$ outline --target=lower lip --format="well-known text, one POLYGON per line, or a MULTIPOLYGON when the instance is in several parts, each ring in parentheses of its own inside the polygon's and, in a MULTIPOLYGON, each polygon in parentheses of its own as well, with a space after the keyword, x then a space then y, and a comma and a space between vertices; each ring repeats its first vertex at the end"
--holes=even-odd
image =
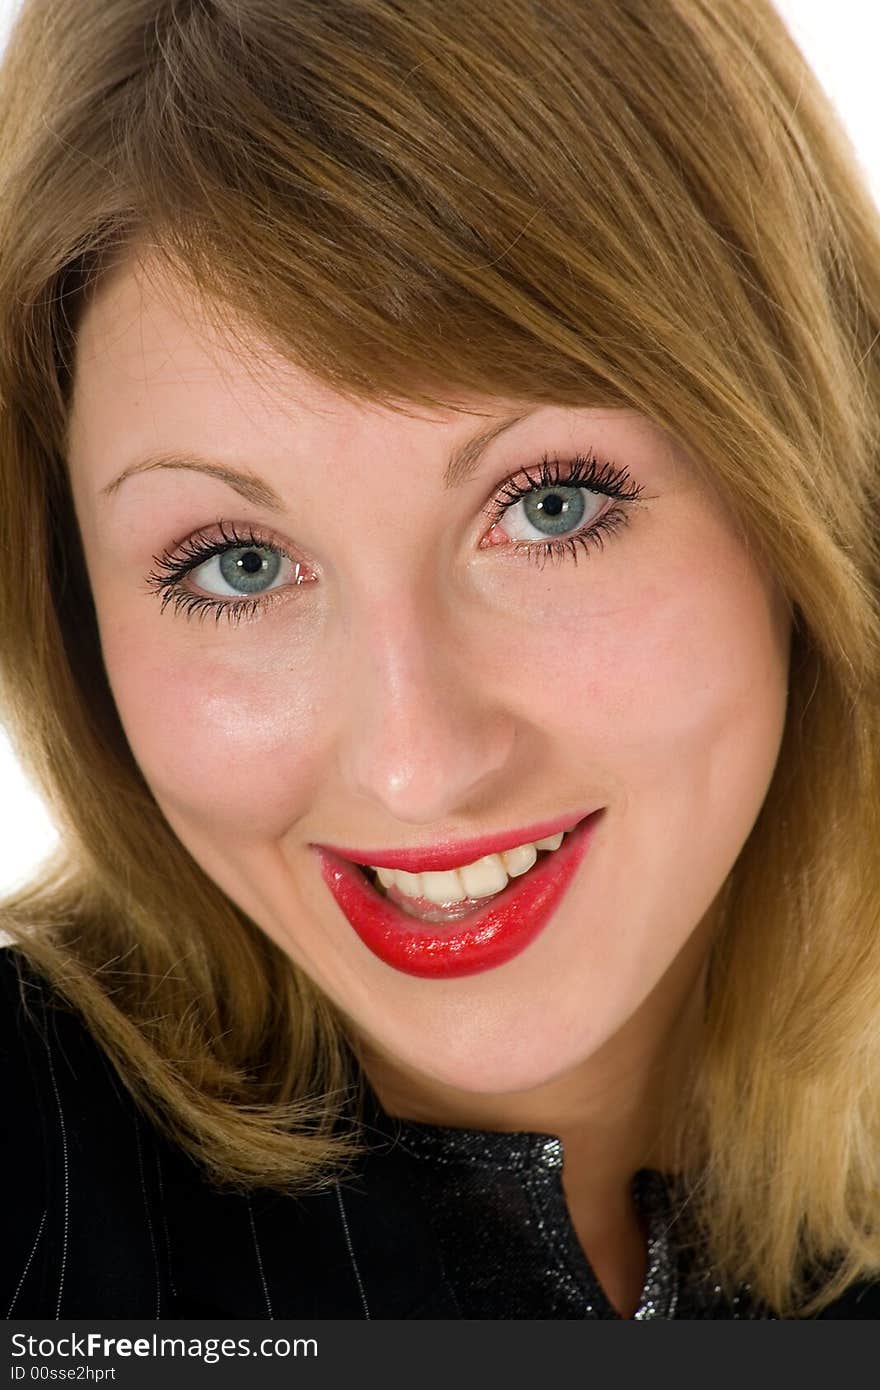
POLYGON ((564 896, 580 864, 602 810, 592 813, 565 837, 559 849, 544 856, 531 870, 513 881, 483 909, 447 926, 417 921, 377 891, 353 863, 317 846, 323 879, 342 912, 365 946, 385 964, 405 974, 425 978, 447 979, 461 977, 495 968, 522 952, 547 925, 564 896))

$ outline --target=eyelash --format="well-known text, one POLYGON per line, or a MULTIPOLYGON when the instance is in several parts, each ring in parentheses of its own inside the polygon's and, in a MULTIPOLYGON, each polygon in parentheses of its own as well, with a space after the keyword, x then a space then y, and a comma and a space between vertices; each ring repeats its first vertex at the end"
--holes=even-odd
MULTIPOLYGON (((559 487, 581 487, 614 499, 616 503, 595 521, 576 533, 548 542, 513 540, 509 549, 525 550, 530 560, 565 559, 569 553, 577 563, 579 547, 586 551, 594 544, 603 550, 605 539, 629 522, 629 507, 639 499, 643 488, 631 480, 628 470, 606 462, 600 464, 593 453, 579 454, 564 464, 544 453, 534 476, 528 469, 503 486, 488 517, 493 528, 514 504, 537 491, 559 487)), ((282 589, 270 590, 258 598, 231 601, 195 593, 182 587, 181 580, 191 571, 230 548, 272 549, 291 559, 284 550, 247 527, 242 533, 218 520, 221 539, 206 541, 197 535, 188 539, 172 554, 167 551, 153 558, 156 567, 147 578, 148 589, 162 596, 161 612, 172 602, 175 612, 200 619, 213 610, 217 623, 223 614, 230 622, 239 622, 275 602, 282 589)))

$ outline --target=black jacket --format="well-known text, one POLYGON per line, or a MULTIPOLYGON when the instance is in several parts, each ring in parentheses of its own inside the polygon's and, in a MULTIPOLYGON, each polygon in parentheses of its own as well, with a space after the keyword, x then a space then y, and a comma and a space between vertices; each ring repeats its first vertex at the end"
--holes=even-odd
MULTIPOLYGON (((269 1190, 242 1192, 214 1188, 196 1165, 151 1126, 78 1016, 28 967, 19 951, 0 948, 0 1182, 4 1207, 0 1262, 0 1313, 7 1318, 311 1318, 388 1319, 617 1317, 593 1275, 571 1225, 561 1186, 562 1149, 556 1136, 472 1131, 391 1120, 368 1087, 368 1133, 375 1142, 354 1176, 321 1193, 293 1197, 269 1190)), ((746 1289, 728 1304, 705 1273, 697 1275, 666 1238, 666 1189, 661 1175, 642 1169, 633 1187, 651 1230, 645 1292, 636 1317, 758 1318, 746 1289)), ((827 1318, 880 1318, 880 1284, 855 1286, 820 1315, 827 1318)))

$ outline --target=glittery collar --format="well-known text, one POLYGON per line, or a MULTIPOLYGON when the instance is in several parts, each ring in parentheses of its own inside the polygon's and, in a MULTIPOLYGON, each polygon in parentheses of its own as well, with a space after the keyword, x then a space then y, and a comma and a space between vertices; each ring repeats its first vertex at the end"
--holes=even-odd
MULTIPOLYGON (((471 1270, 462 1251, 469 1222, 481 1223, 483 1245, 494 1245, 497 1259, 529 1267, 541 1263, 540 1276, 544 1288, 556 1281, 555 1309, 564 1306, 575 1311, 519 1314, 526 1316, 619 1317, 600 1285, 577 1238, 562 1189, 563 1145, 559 1136, 529 1131, 495 1131, 446 1126, 388 1116, 368 1085, 364 1117, 369 1127, 386 1138, 392 1149, 414 1161, 414 1172, 436 1217, 437 1231, 451 1267, 458 1270, 460 1284, 471 1270), (499 1213, 499 1192, 506 1194, 508 1209, 526 1214, 503 1221, 504 1202, 499 1213)), ((644 1167, 632 1176, 632 1195, 647 1230, 647 1269, 635 1319, 674 1318, 679 1298, 679 1274, 671 1234, 670 1190, 662 1173, 644 1167)), ((499 1275, 497 1299, 514 1297, 499 1275)), ((486 1283, 488 1276, 479 1268, 475 1274, 486 1283)), ((482 1303, 476 1315, 488 1315, 482 1303)))

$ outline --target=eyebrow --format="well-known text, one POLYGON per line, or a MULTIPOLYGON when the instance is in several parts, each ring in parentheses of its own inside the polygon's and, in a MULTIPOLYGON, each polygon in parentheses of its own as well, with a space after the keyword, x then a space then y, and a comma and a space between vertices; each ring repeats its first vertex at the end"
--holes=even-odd
MULTIPOLYGON (((203 473, 229 485, 248 501, 271 512, 282 512, 286 510, 284 501, 275 489, 257 475, 209 460, 194 453, 183 454, 171 451, 153 454, 129 465, 99 492, 100 496, 113 496, 128 478, 136 474, 161 469, 177 469, 203 473)), ((473 473, 484 451, 492 441, 527 417, 532 411, 526 411, 502 419, 457 447, 451 454, 444 475, 444 488, 450 489, 463 484, 473 473)))

